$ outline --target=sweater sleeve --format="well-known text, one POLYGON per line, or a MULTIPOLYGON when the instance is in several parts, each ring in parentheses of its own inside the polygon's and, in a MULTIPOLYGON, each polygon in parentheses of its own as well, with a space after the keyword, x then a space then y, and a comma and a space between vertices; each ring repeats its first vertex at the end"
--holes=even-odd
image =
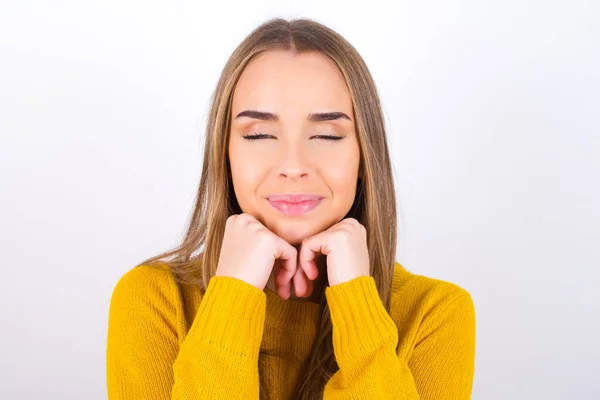
POLYGON ((398 329, 380 300, 374 279, 368 275, 327 288, 326 293, 332 319, 334 352, 339 369, 326 384, 323 400, 391 398, 405 400, 445 399, 465 400, 470 398, 473 376, 475 328, 473 303, 467 292, 462 289, 431 310, 423 321, 424 329, 420 329, 410 360, 405 361, 395 353, 398 340, 398 329))
POLYGON ((135 268, 121 279, 114 289, 110 305, 107 344, 107 376, 108 398, 112 400, 126 400, 141 399, 154 400, 221 399, 259 399, 258 355, 263 332, 266 304, 265 293, 246 282, 230 277, 213 277, 210 281, 191 327, 184 340, 178 337, 178 327, 181 323, 181 304, 175 284, 157 272, 150 272, 147 266, 135 268))

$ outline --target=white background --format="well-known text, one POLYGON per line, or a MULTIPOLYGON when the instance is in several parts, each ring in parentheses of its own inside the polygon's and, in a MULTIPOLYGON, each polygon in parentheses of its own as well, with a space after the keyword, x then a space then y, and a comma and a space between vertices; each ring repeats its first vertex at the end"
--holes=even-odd
POLYGON ((238 43, 256 26, 270 17, 311 17, 345 35, 365 59, 381 92, 393 157, 400 212, 398 260, 410 271, 458 283, 471 293, 476 305, 478 328, 474 399, 600 399, 599 359, 600 175, 600 3, 594 1, 446 0, 382 2, 302 1, 201 2, 197 1, 2 1, 0 18, 0 244, 2 252, 0 288, 0 399, 105 399, 105 345, 109 299, 116 280, 137 263, 180 242, 190 213, 200 175, 204 125, 210 97, 224 63, 238 43))

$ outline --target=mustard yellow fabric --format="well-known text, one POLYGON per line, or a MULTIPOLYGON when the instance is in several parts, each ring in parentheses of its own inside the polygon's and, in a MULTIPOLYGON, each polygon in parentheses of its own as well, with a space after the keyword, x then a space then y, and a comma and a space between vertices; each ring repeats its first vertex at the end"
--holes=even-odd
MULTIPOLYGON (((299 300, 282 300, 269 289, 262 290, 232 277, 212 277, 204 295, 195 287, 177 284, 167 267, 142 265, 131 269, 122 276, 114 288, 110 303, 107 342, 107 386, 109 400, 259 399, 259 371, 266 382, 271 399, 292 399, 304 363, 316 338, 320 316, 319 304, 299 300), (290 351, 296 361, 290 362, 275 354, 259 358, 259 350, 282 350, 290 351)), ((323 393, 323 399, 426 399, 459 400, 470 398, 474 373, 476 327, 474 306, 470 293, 455 284, 411 273, 397 262, 394 268, 390 313, 382 305, 373 277, 364 276, 326 289, 326 296, 332 318, 334 351, 339 370, 328 382, 323 393)))

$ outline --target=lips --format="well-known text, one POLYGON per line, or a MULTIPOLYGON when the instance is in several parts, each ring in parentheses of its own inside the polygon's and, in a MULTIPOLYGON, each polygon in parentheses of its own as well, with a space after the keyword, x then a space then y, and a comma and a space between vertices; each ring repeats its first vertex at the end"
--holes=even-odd
POLYGON ((324 198, 322 196, 306 194, 283 194, 281 195, 272 195, 266 198, 272 206, 287 216, 300 216, 305 214, 316 208, 324 198))

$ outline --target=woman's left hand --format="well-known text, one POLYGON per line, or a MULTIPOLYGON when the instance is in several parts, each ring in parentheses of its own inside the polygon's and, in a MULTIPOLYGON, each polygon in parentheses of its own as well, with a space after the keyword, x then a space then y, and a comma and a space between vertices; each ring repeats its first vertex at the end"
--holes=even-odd
POLYGON ((324 231, 303 240, 299 250, 298 261, 304 268, 298 268, 306 271, 318 269, 314 260, 321 253, 327 257, 327 273, 330 286, 340 284, 361 276, 370 276, 370 261, 368 251, 365 227, 353 218, 346 218, 324 231))

